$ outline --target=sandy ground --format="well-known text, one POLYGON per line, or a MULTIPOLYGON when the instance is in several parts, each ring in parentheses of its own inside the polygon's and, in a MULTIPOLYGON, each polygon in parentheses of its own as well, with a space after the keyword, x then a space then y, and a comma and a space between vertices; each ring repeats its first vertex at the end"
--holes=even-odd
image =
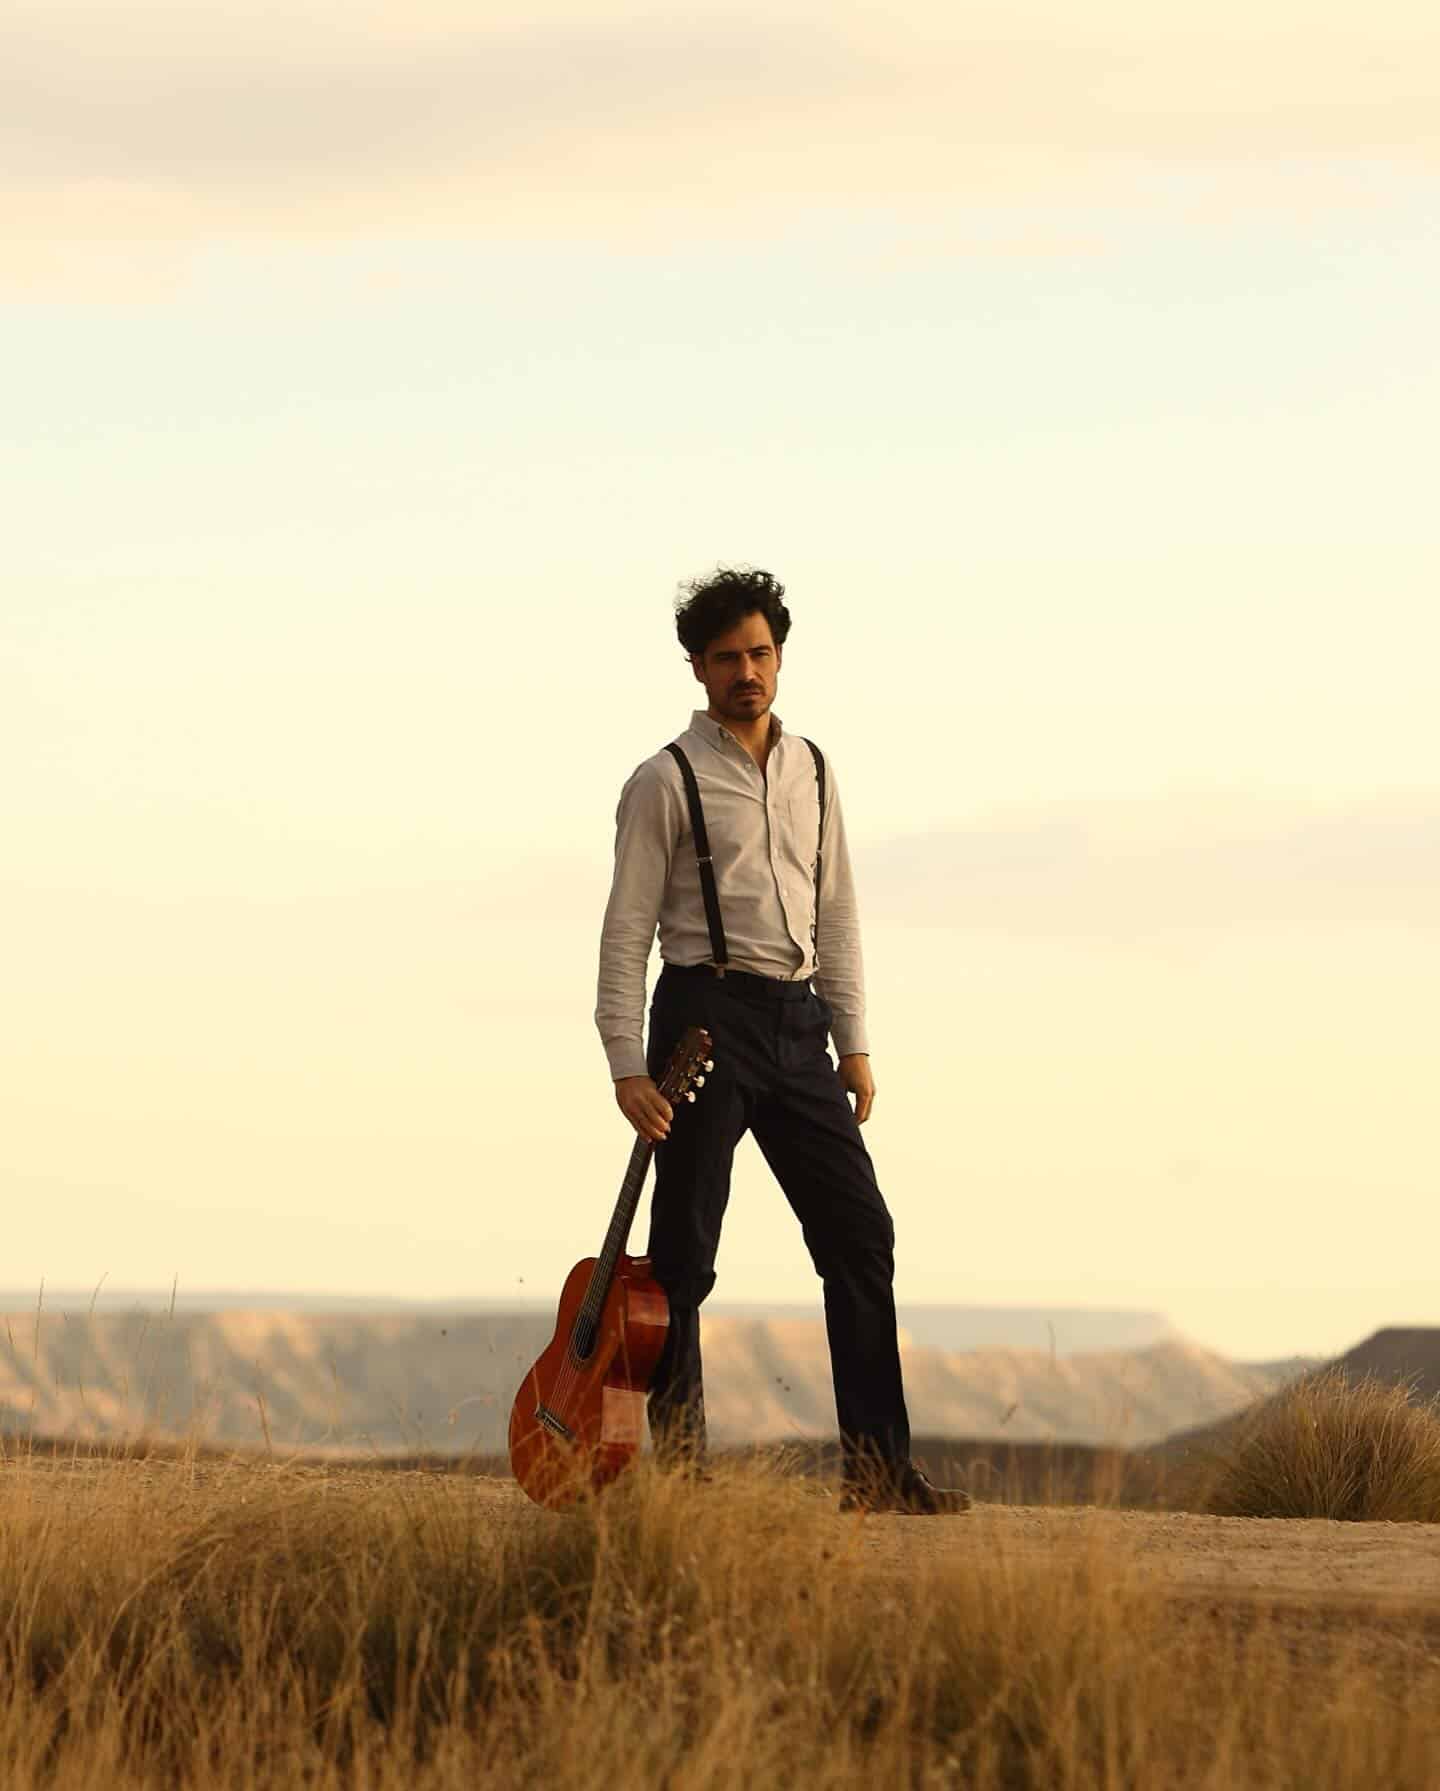
POLYGON ((866 1519, 866 1547, 899 1569, 932 1558, 1003 1548, 1011 1556, 1059 1557, 1099 1547, 1134 1564, 1139 1571, 1184 1592, 1216 1595, 1434 1607, 1440 1613, 1440 1526, 1223 1518, 1182 1513, 982 1506, 965 1518, 945 1520, 866 1519))
MULTIPOLYGON (((1175 1589, 1178 1594, 1222 1599, 1418 1611, 1440 1615, 1440 1526, 1226 1518, 1167 1512, 981 1505, 964 1517, 937 1519, 891 1517, 835 1518, 851 1529, 853 1543, 881 1564, 922 1577, 927 1567, 940 1560, 994 1554, 1042 1558, 1053 1563, 1099 1549, 1175 1589)), ((511 1480, 334 1464, 322 1467, 191 1464, 160 1460, 34 1459, 0 1463, 0 1496, 30 1502, 95 1496, 107 1478, 132 1486, 163 1486, 178 1505, 243 1494, 245 1479, 276 1477, 292 1487, 312 1484, 317 1497, 417 1492, 470 1504, 482 1520, 501 1522, 527 1508, 523 1495, 511 1480)))

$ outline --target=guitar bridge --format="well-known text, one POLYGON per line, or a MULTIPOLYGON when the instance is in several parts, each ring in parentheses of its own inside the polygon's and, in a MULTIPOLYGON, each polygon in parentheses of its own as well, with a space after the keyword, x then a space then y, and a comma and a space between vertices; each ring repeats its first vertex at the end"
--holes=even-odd
POLYGON ((574 1433, 563 1421, 548 1409, 544 1404, 536 1407, 535 1418, 550 1433, 567 1441, 574 1441, 574 1433))

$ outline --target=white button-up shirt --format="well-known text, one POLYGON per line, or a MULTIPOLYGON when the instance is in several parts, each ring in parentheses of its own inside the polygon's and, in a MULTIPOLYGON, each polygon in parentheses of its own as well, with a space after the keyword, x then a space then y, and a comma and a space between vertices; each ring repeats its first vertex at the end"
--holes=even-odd
MULTIPOLYGON (((727 728, 698 710, 679 742, 694 768, 706 822, 730 967, 777 979, 812 977, 833 1012, 832 1035, 839 1055, 866 1051, 864 986, 858 915, 843 818, 834 772, 827 759, 819 938, 815 940, 815 868, 820 819, 814 758, 803 738, 786 734, 773 716, 772 744, 765 772, 727 728)), ((688 966, 713 961, 689 813, 680 768, 664 749, 640 765, 624 785, 618 807, 614 879, 602 929, 596 1020, 614 1079, 646 1073, 643 1039, 646 967, 658 924, 662 960, 688 966)))

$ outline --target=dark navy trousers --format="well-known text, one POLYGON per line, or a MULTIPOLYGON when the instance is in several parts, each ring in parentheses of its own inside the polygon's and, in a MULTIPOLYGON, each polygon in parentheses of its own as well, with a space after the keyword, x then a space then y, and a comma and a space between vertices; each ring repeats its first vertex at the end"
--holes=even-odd
POLYGON ((647 1067, 658 1082, 674 1045, 688 1026, 702 1025, 712 1034, 714 1068, 693 1104, 678 1104, 669 1138, 657 1148, 648 1252, 670 1303, 670 1329, 650 1391, 650 1418, 658 1446, 703 1450, 705 1435, 699 1308, 715 1284, 715 1261, 728 1200, 734 1147, 751 1131, 798 1219, 823 1290, 838 1423, 848 1470, 858 1473, 908 1459, 910 1438, 902 1386, 893 1291, 893 1226, 850 1103, 827 1050, 830 1010, 808 984, 665 967, 651 1003, 647 1067))

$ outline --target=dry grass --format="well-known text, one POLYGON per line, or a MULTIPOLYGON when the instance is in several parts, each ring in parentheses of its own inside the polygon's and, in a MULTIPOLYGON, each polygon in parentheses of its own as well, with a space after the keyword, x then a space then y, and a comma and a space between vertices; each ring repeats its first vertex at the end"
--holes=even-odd
POLYGON ((807 1484, 747 1467, 702 1486, 644 1471, 571 1519, 484 1502, 474 1480, 417 1477, 348 1493, 343 1480, 265 1467, 77 1462, 73 1466, 9 1463, 0 1474, 0 1785, 117 1791, 194 1786, 436 1791, 487 1786, 734 1788, 892 1786, 1064 1791, 1266 1788, 1433 1787, 1440 1772, 1440 1674, 1422 1628, 1403 1625, 1378 1654, 1357 1630, 1294 1625, 1282 1616, 1175 1600, 1101 1548, 1062 1561, 996 1552, 938 1564, 919 1582, 876 1567, 862 1528, 807 1484))
POLYGON ((1213 1456, 1208 1487, 1208 1509, 1219 1515, 1364 1521, 1440 1522, 1440 1412, 1434 1404, 1417 1402, 1407 1388, 1369 1378, 1351 1379, 1334 1367, 1302 1379, 1264 1403, 1213 1456))

